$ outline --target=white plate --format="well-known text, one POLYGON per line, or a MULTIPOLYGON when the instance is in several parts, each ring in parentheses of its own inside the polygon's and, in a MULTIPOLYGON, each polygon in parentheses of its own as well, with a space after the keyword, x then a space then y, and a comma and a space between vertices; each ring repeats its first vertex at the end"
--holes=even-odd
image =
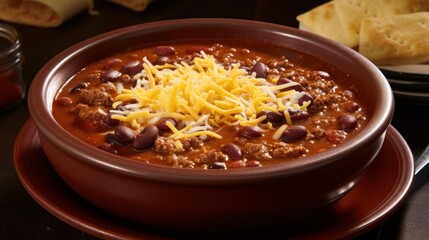
POLYGON ((387 66, 378 66, 379 68, 387 78, 416 81, 420 82, 429 83, 429 64, 409 64, 409 65, 387 66))
POLYGON ((429 77, 429 64, 407 64, 407 65, 387 66, 378 66, 380 69, 394 72, 398 72, 408 74, 414 74, 427 75, 428 79, 429 77))

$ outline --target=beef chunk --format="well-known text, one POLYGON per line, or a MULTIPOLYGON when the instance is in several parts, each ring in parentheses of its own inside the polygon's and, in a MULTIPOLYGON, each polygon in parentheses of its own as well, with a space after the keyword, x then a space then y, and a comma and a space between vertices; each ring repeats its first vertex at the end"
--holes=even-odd
POLYGON ((79 120, 89 120, 97 122, 100 122, 105 116, 105 114, 104 114, 98 110, 98 108, 91 107, 86 104, 79 103, 69 111, 72 113, 77 114, 79 120))
POLYGON ((163 160, 167 162, 167 164, 174 167, 183 168, 193 168, 195 167, 195 163, 184 156, 173 154, 171 155, 165 156, 164 155, 163 160))
POLYGON ((267 160, 272 158, 266 145, 261 143, 247 143, 243 146, 242 151, 246 158, 250 159, 261 160, 267 160))
POLYGON ((196 137, 191 137, 193 138, 185 138, 180 140, 184 149, 184 150, 188 151, 193 149, 202 147, 204 143, 203 142, 203 141, 196 137))
POLYGON ((209 151, 202 154, 198 157, 197 162, 207 164, 215 162, 224 162, 228 160, 228 156, 223 153, 218 151, 212 150, 213 151, 209 151))
POLYGON ((110 82, 106 83, 100 84, 100 86, 96 88, 88 89, 82 89, 80 93, 80 95, 82 102, 92 106, 99 105, 109 106, 113 103, 113 99, 112 94, 116 92, 116 87, 111 83, 110 82))
POLYGON ((174 144, 173 140, 167 138, 159 137, 155 142, 153 147, 153 151, 157 153, 159 153, 168 154, 168 155, 176 153, 177 149, 175 145, 174 144))
POLYGON ((284 158, 295 157, 300 156, 306 153, 308 150, 304 147, 300 145, 295 145, 289 144, 282 142, 277 142, 279 143, 274 143, 272 146, 272 156, 278 158, 284 158))

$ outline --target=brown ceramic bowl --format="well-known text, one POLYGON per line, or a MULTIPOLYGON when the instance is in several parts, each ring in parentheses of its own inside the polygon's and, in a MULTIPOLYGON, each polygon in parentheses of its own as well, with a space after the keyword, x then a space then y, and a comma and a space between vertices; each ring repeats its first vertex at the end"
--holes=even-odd
POLYGON ((303 31, 283 26, 253 21, 222 19, 190 19, 158 22, 133 26, 99 35, 75 45, 56 56, 43 67, 34 79, 29 92, 29 107, 32 118, 36 125, 43 149, 54 168, 67 184, 82 197, 98 207, 121 217, 147 225, 183 231, 233 229, 243 227, 273 225, 289 222, 337 200, 346 194, 359 180, 380 149, 393 113, 393 96, 387 81, 376 67, 354 51, 333 42, 303 31), (161 43, 169 39, 196 39, 215 38, 258 41, 282 46, 315 56, 341 69, 357 79, 356 85, 364 92, 368 103, 370 119, 366 127, 353 139, 333 149, 292 162, 256 168, 220 171, 214 170, 180 169, 145 164, 110 154, 90 146, 69 134, 56 122, 51 113, 53 100, 59 88, 78 71, 95 60, 106 57, 108 53, 130 47, 142 47, 148 44, 161 43))

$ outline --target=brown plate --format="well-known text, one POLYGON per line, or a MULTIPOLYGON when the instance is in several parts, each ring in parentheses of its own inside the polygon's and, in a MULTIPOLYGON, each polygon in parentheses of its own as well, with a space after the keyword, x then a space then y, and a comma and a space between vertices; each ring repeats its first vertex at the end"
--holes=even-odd
MULTIPOLYGON (((414 174, 414 169, 412 153, 404 140, 394 127, 389 126, 383 146, 378 156, 366 174, 356 186, 343 198, 331 207, 315 212, 312 216, 297 220, 295 224, 257 232, 238 233, 234 236, 226 236, 235 238, 240 237, 265 238, 312 239, 332 239, 357 236, 375 227, 388 218, 402 203, 410 188, 414 174)), ((51 166, 41 148, 36 128, 30 119, 22 128, 15 142, 14 155, 14 161, 17 173, 23 185, 30 195, 46 210, 69 225, 95 236, 106 239, 160 239, 187 238, 191 237, 182 234, 154 229, 128 222, 111 215, 95 207, 78 196, 64 183, 51 166)), ((200 236, 192 235, 193 238, 208 238, 213 236, 200 236)))

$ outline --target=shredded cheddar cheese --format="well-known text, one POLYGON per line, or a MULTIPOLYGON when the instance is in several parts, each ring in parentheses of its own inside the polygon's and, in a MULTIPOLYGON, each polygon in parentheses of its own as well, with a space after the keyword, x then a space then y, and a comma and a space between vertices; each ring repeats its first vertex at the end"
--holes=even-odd
POLYGON ((306 102, 302 105, 297 104, 301 93, 294 90, 286 91, 280 91, 296 83, 288 83, 281 85, 277 85, 262 78, 256 78, 255 73, 249 73, 236 64, 226 68, 216 61, 214 57, 201 52, 201 57, 195 57, 191 65, 184 62, 174 64, 154 65, 144 57, 143 62, 143 68, 142 72, 134 76, 135 84, 133 88, 128 89, 121 85, 118 89, 118 94, 114 100, 113 107, 134 100, 133 103, 127 104, 120 110, 111 110, 112 118, 125 122, 129 122, 131 126, 137 129, 143 128, 147 125, 156 123, 160 118, 170 117, 183 122, 185 126, 179 130, 169 120, 165 124, 173 131, 169 138, 176 139, 175 145, 180 146, 178 139, 192 137, 206 137, 223 138, 214 131, 225 125, 255 126, 265 120, 267 116, 257 116, 261 111, 275 111, 284 112, 288 125, 292 124, 287 109, 298 109, 305 110, 311 102, 306 102))

